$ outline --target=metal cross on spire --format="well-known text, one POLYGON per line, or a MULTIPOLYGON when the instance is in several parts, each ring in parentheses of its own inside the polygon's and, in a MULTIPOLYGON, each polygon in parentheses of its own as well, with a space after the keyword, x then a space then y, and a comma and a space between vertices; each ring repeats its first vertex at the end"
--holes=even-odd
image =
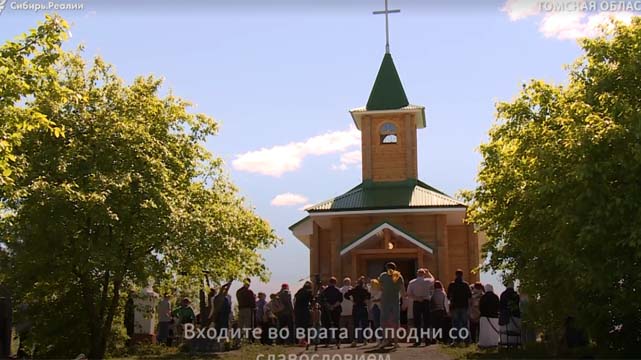
POLYGON ((385 14, 385 18, 386 40, 386 54, 390 54, 389 45, 389 22, 388 15, 391 13, 400 13, 400 9, 394 9, 392 10, 388 9, 388 0, 385 0, 385 10, 378 11, 374 11, 373 14, 385 14))

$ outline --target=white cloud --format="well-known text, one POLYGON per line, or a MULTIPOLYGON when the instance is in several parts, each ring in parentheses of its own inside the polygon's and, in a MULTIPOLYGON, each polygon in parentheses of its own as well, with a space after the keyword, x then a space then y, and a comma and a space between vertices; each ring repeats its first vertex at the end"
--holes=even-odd
POLYGON ((278 145, 248 152, 240 154, 232 161, 232 165, 235 170, 262 174, 263 175, 278 177, 287 172, 295 171, 299 169, 305 157, 312 155, 316 156, 337 153, 342 153, 349 150, 355 146, 360 145, 360 132, 352 126, 347 130, 330 132, 312 137, 304 141, 298 142, 293 142, 283 145, 278 145))
POLYGON ((539 29, 544 36, 548 38, 555 38, 563 40, 575 39, 587 37, 594 37, 602 34, 602 26, 606 27, 611 24, 610 19, 614 19, 629 24, 634 14, 627 12, 604 12, 592 14, 581 12, 553 12, 545 15, 540 24, 539 29))
POLYGON ((507 0, 500 10, 508 14, 510 20, 515 21, 519 20, 535 15, 539 14, 541 10, 541 6, 539 2, 535 1, 527 0, 507 0))
POLYGON ((346 170, 352 165, 356 165, 361 163, 362 156, 361 155, 361 150, 355 150, 341 154, 339 161, 341 162, 337 165, 333 165, 331 169, 338 170, 346 170))
POLYGON ((627 23, 630 23, 634 13, 627 11, 617 11, 613 6, 612 11, 604 11, 598 12, 600 5, 594 5, 584 0, 507 0, 501 9, 513 21, 521 20, 533 16, 542 15, 539 21, 539 31, 547 38, 554 38, 562 40, 572 40, 587 37, 594 37, 601 34, 603 26, 609 26, 611 18, 627 23))
POLYGON ((236 156, 232 163, 233 168, 237 170, 262 174, 276 177, 280 176, 284 173, 296 170, 300 167, 303 159, 307 154, 302 143, 291 143, 286 145, 274 146, 270 148, 264 148, 254 151, 247 152, 236 156))
POLYGON ((335 153, 344 151, 349 148, 361 144, 360 135, 360 131, 353 126, 351 126, 349 130, 331 132, 308 139, 305 143, 305 149, 308 150, 309 154, 316 155, 321 155, 335 153))
POLYGON ((308 203, 308 199, 304 196, 299 194, 289 193, 290 192, 286 193, 280 194, 272 198, 271 205, 276 206, 290 206, 303 204, 308 203))

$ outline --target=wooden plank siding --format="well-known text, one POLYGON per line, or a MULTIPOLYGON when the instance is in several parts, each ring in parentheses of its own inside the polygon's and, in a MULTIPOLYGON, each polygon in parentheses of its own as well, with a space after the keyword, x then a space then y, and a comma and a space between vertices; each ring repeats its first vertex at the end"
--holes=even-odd
POLYGON ((417 146, 416 121, 413 114, 386 114, 384 115, 366 116, 362 122, 362 127, 363 179, 378 181, 399 181, 417 178, 417 146), (380 126, 387 122, 395 124, 397 131, 397 144, 382 144, 380 140, 380 126))

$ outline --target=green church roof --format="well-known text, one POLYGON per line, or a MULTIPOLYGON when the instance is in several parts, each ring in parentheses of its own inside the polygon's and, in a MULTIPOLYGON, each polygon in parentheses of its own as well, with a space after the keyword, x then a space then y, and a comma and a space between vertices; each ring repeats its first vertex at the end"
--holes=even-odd
POLYGON ((402 108, 409 105, 405 92, 390 53, 386 53, 380 67, 366 106, 366 110, 390 110, 402 108))
POLYGON ((305 210, 309 212, 336 211, 371 210, 382 209, 425 208, 439 208, 466 207, 465 204, 454 199, 442 192, 416 179, 411 179, 406 181, 394 182, 378 182, 366 181, 343 194, 331 199, 315 204, 305 210))

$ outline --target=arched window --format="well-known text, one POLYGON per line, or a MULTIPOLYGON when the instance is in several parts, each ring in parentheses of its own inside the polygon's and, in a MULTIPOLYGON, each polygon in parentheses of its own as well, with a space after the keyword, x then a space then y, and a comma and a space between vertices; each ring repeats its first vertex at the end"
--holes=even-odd
POLYGON ((397 136, 397 126, 392 123, 387 122, 382 125, 380 129, 380 136, 381 144, 396 144, 398 139, 397 136))

